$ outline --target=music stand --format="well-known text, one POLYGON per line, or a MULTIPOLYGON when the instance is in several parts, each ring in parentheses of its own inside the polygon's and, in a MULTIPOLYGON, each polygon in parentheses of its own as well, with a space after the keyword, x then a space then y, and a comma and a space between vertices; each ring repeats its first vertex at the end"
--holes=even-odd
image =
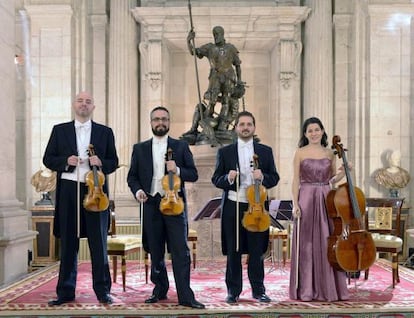
POLYGON ((217 197, 210 199, 204 206, 204 207, 200 209, 198 213, 193 217, 193 221, 206 220, 210 220, 210 230, 211 250, 211 258, 213 261, 214 257, 214 244, 213 238, 214 240, 213 231, 213 226, 212 221, 221 217, 221 197, 217 197))
POLYGON ((270 201, 269 208, 269 213, 271 217, 272 221, 272 226, 278 227, 280 229, 285 229, 285 227, 277 220, 291 222, 292 220, 293 206, 292 200, 278 200, 274 199, 270 201))
MULTIPOLYGON (((269 204, 269 214, 271 217, 271 225, 276 228, 280 230, 286 230, 284 225, 280 222, 288 222, 288 223, 292 221, 293 213, 293 205, 292 200, 280 200, 272 199, 269 204)), ((278 239, 277 250, 277 255, 279 267, 280 269, 280 239, 278 239)), ((270 257, 273 264, 274 264, 274 244, 272 244, 272 248, 270 257)), ((272 264, 270 271, 274 269, 272 264)))
POLYGON ((196 221, 204 219, 211 219, 220 218, 221 210, 221 206, 220 208, 221 202, 221 197, 217 197, 210 199, 204 206, 204 207, 200 209, 198 213, 193 217, 193 221, 196 221))

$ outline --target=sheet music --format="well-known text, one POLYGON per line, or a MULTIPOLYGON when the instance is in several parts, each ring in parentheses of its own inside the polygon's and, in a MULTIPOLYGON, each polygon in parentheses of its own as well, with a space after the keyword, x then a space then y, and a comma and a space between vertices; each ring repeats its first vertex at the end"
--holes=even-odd
POLYGON ((272 217, 276 219, 277 213, 278 215, 279 208, 281 201, 282 200, 278 200, 274 199, 275 200, 271 200, 269 206, 269 213, 272 217))

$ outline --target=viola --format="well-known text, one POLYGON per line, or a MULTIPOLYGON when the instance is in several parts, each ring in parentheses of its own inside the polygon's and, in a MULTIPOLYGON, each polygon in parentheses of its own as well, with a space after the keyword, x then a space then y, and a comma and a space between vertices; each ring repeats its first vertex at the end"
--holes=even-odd
MULTIPOLYGON (((96 166, 92 166, 92 170, 86 174, 86 183, 88 187, 88 192, 84 199, 83 204, 84 208, 89 211, 97 212, 101 212, 107 210, 109 206, 109 200, 107 196, 103 190, 103 185, 105 182, 105 177, 101 170, 96 166)), ((88 148, 88 156, 94 156, 95 154, 94 147, 91 143, 88 148)))
MULTIPOLYGON (((269 212, 265 208, 264 204, 266 200, 267 196, 266 188, 262 185, 260 180, 255 180, 254 184, 253 184, 246 189, 246 195, 249 203, 248 210, 244 212, 244 215, 242 220, 242 224, 248 231, 253 232, 263 232, 269 229, 270 225, 270 219, 269 212)), ((254 169, 259 169, 258 155, 254 154, 253 159, 253 165, 254 169)))
POLYGON ((336 149, 335 152, 343 161, 347 183, 341 185, 335 190, 331 190, 328 194, 326 203, 328 214, 333 220, 334 226, 334 230, 328 239, 328 259, 332 266, 337 269, 348 272, 357 272, 369 268, 374 262, 376 258, 376 251, 375 244, 370 233, 365 228, 363 220, 365 209, 365 198, 361 189, 353 186, 348 164, 343 146, 340 142, 341 140, 339 136, 334 136, 332 149, 336 149))
MULTIPOLYGON (((181 184, 181 180, 173 171, 168 171, 168 173, 163 177, 162 182, 162 186, 166 194, 161 198, 160 207, 160 211, 165 215, 180 215, 184 210, 184 203, 182 198, 178 194, 181 184)), ((173 152, 171 148, 167 149, 166 160, 173 160, 173 152)))

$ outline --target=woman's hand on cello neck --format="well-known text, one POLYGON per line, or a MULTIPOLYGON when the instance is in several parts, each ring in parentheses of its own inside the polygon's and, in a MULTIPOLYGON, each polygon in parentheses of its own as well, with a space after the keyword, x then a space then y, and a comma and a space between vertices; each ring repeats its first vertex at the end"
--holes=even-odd
MULTIPOLYGON (((338 168, 338 172, 331 178, 330 183, 332 184, 336 183, 340 181, 345 177, 346 173, 345 168, 343 162, 342 165, 338 168)), ((351 171, 353 167, 352 163, 348 162, 348 163, 347 167, 349 171, 351 171)))

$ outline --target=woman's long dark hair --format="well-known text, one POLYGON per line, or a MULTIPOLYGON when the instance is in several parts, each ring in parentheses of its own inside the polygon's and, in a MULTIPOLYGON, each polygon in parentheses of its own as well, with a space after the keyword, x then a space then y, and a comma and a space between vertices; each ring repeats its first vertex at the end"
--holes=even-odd
POLYGON ((303 147, 309 144, 309 141, 305 136, 307 128, 310 124, 318 124, 318 125, 323 131, 324 132, 321 140, 321 143, 325 148, 328 144, 327 138, 328 138, 323 125, 319 118, 313 117, 309 117, 311 118, 306 119, 302 127, 302 134, 298 144, 299 148, 303 147))

